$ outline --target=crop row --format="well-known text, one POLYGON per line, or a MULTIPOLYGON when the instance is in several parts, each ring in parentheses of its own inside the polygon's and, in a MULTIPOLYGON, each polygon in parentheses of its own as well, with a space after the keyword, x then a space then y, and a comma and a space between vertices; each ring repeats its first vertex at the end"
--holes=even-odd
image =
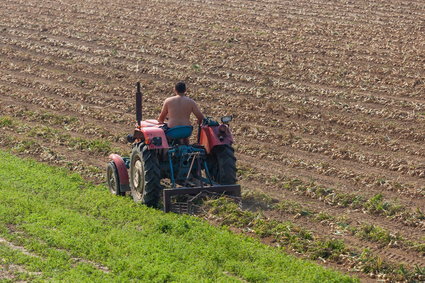
MULTIPOLYGON (((334 160, 336 158, 353 160, 373 166, 376 166, 399 172, 413 176, 425 177, 424 170, 420 168, 416 169, 414 164, 410 164, 403 160, 393 160, 387 157, 374 155, 367 156, 357 152, 353 152, 347 149, 341 149, 335 148, 335 145, 331 145, 328 143, 324 143, 316 144, 312 141, 300 140, 296 138, 292 141, 289 141, 289 145, 295 148, 301 149, 306 151, 320 153, 331 156, 334 160)), ((50 88, 45 85, 36 83, 33 87, 38 89, 42 89, 43 92, 57 94, 63 97, 71 97, 77 93, 73 92, 69 92, 67 89, 55 88, 50 88)), ((288 145, 288 141, 283 140, 273 136, 273 134, 267 133, 267 135, 258 133, 258 129, 254 137, 267 141, 271 138, 274 140, 280 140, 284 145, 288 145)), ((119 105, 113 105, 120 109, 119 105)), ((29 84, 29 80, 24 80, 29 84)), ((127 108, 124 104, 123 108, 127 108)), ((82 93, 81 95, 85 97, 82 93)), ((104 102, 99 104, 104 104, 104 102)), ((243 134, 247 132, 242 132, 243 134)))
MULTIPOLYGON (((416 251, 425 255, 425 244, 407 239, 398 234, 376 225, 364 223, 357 224, 346 215, 340 216, 333 216, 328 213, 308 208, 299 202, 288 200, 276 200, 265 194, 251 191, 245 191, 242 199, 243 203, 251 203, 254 209, 259 208, 262 212, 274 211, 286 213, 294 215, 294 219, 304 217, 330 227, 334 230, 334 234, 348 233, 365 240, 376 242, 385 246, 400 248, 405 248, 416 251)), ((367 207, 376 211, 381 209, 385 206, 391 205, 383 201, 382 195, 377 195, 367 202, 367 207)), ((249 205, 244 209, 249 209, 249 205)), ((425 219, 425 215, 421 216, 425 219)))
POLYGON ((260 131, 258 128, 249 128, 248 131, 237 131, 240 135, 259 140, 265 143, 269 143, 272 141, 282 146, 289 146, 296 149, 314 153, 319 153, 323 155, 329 156, 333 159, 337 159, 350 160, 369 165, 373 167, 379 167, 393 171, 397 171, 410 176, 417 176, 420 178, 425 178, 425 168, 422 168, 422 164, 416 164, 408 160, 399 160, 382 155, 354 151, 343 145, 341 147, 336 144, 331 144, 329 141, 319 142, 310 139, 294 136, 289 134, 287 140, 280 134, 275 134, 271 133, 267 130, 260 131))
POLYGON ((368 250, 361 252, 351 249, 345 245, 343 241, 334 239, 322 239, 315 235, 311 232, 303 229, 289 222, 281 222, 266 218, 259 212, 251 212, 246 210, 242 210, 234 202, 224 199, 213 200, 208 203, 206 216, 212 221, 218 222, 222 225, 228 225, 241 228, 245 231, 253 233, 257 235, 261 238, 273 238, 274 245, 294 251, 312 259, 320 259, 324 261, 328 260, 342 264, 351 266, 352 269, 361 271, 368 274, 373 277, 391 280, 422 280, 424 271, 418 267, 414 270, 409 270, 405 266, 392 263, 374 255, 368 250))
MULTIPOLYGON (((351 179, 354 178, 353 181, 366 185, 373 184, 371 185, 381 184, 391 190, 395 190, 403 192, 407 189, 412 192, 412 187, 408 185, 402 184, 398 182, 390 181, 388 180, 383 182, 378 180, 382 180, 382 176, 377 176, 371 179, 369 176, 361 176, 348 172, 342 172, 340 168, 336 168, 332 166, 320 166, 318 167, 313 164, 307 168, 318 170, 322 173, 327 175, 330 174, 338 176, 342 178, 347 178, 351 179)), ((23 93, 19 96, 31 102, 35 101, 35 100, 39 101, 44 99, 33 97, 29 97, 23 93)), ((247 154, 252 155, 252 154, 257 155, 259 154, 250 151, 254 150, 258 150, 257 148, 247 149, 240 148, 241 151, 247 154)), ((99 118, 94 110, 85 112, 92 117, 99 118)), ((287 165, 299 167, 307 161, 303 163, 296 162, 298 165, 292 162, 294 165, 288 164, 287 165)), ((75 111, 78 113, 83 109, 74 106, 75 111)), ((111 118, 111 114, 107 116, 105 116, 105 120, 109 120, 111 118)), ((70 110, 67 106, 66 108, 58 108, 64 110, 70 110)), ((57 101, 56 99, 54 105, 57 106, 57 101)), ((39 103, 45 107, 45 103, 39 103)), ((52 98, 52 104, 54 100, 52 98)), ((274 155, 274 159, 277 157, 274 155)), ((420 189, 419 187, 415 189, 420 189)))
MULTIPOLYGON (((111 146, 109 142, 101 140, 71 137, 67 134, 63 135, 60 131, 47 127, 40 126, 31 128, 27 126, 18 126, 16 121, 4 116, 0 117, 0 127, 3 131, 0 135, 0 147, 7 148, 18 154, 23 154, 35 157, 42 161, 61 166, 73 171, 81 173, 85 176, 97 182, 104 180, 104 169, 92 164, 86 160, 76 160, 73 154, 77 150, 93 155, 102 156, 111 152, 111 146)), ((120 152, 119 148, 114 151, 120 152)))
MULTIPOLYGON (((391 125, 387 126, 389 133, 397 133, 397 132, 402 134, 400 138, 406 138, 404 139, 413 138, 419 140, 422 138, 420 135, 416 134, 413 132, 409 133, 406 129, 397 129, 391 128, 391 125)), ((89 99, 85 99, 87 100, 97 104, 104 104, 97 100, 92 96, 94 98, 89 99)), ((87 97, 89 94, 85 92, 84 93, 80 92, 79 97, 87 97)), ((119 109, 122 102, 120 101, 115 103, 119 109)), ((121 108, 126 109, 130 108, 128 106, 124 104, 121 108)), ((377 129, 370 126, 372 125, 369 125, 370 130, 374 130, 377 129)), ((417 153, 421 151, 416 150, 412 152, 415 154, 419 154, 417 153)), ((333 118, 329 120, 335 121, 339 121, 333 118)), ((54 91, 60 93, 62 90, 58 89, 60 90, 54 91)), ((394 151, 394 146, 393 149, 394 151)))
POLYGON ((387 177, 384 175, 370 172, 368 173, 360 172, 351 168, 347 168, 330 164, 332 161, 314 161, 303 158, 290 157, 287 153, 278 154, 274 154, 270 151, 266 149, 259 149, 258 146, 236 145, 236 149, 242 154, 253 157, 278 162, 279 166, 284 167, 306 169, 321 175, 336 177, 340 179, 349 181, 352 184, 359 187, 377 188, 381 190, 394 191, 402 194, 413 195, 417 197, 423 197, 425 191, 423 187, 417 184, 399 180, 399 179, 387 177))
MULTIPOLYGON (((417 139, 418 141, 422 138, 419 133, 419 135, 414 133, 410 134, 405 130, 407 129, 391 129, 391 124, 387 125, 389 126, 385 126, 391 130, 387 132, 392 133, 397 133, 401 134, 401 138, 412 139, 410 138, 417 139)), ((295 103, 295 105, 301 105, 307 103, 305 102, 312 103, 307 101, 310 101, 305 99, 301 100, 292 95, 284 101, 286 102, 284 103, 289 103, 289 106, 291 103, 295 103)), ((373 127, 373 126, 374 125, 369 123, 367 127, 371 130, 376 130, 377 127, 373 127)), ((90 94, 86 92, 87 93, 81 94, 85 96, 89 95, 90 94)), ((97 87, 98 90, 102 91, 102 87, 97 87)), ((319 118, 319 120, 323 120, 324 119, 320 119, 320 115, 315 117, 317 118, 315 119, 319 118)), ((235 90, 233 89, 228 90, 232 92, 235 90)), ((410 113, 409 115, 408 113, 406 117, 409 117, 410 113)), ((358 121, 355 121, 356 124, 358 124, 358 121)), ((117 93, 117 90, 115 90, 115 93, 117 93)), ((333 120, 336 118, 330 118, 333 120)), ((93 97, 91 100, 93 101, 93 97)), ((124 92, 126 91, 121 91, 124 92)), ((100 102, 95 102, 98 103, 100 102)), ((311 115, 306 115, 309 116, 311 115)))
MULTIPOLYGON (((351 106, 342 100, 341 102, 336 101, 332 101, 329 107, 332 107, 336 109, 350 112, 353 111, 367 114, 368 115, 376 115, 381 117, 390 118, 405 119, 409 120, 421 118, 420 113, 424 108, 423 104, 416 102, 416 103, 405 101, 397 102, 393 100, 385 101, 387 99, 383 98, 377 99, 370 95, 366 95, 362 100, 368 103, 373 102, 379 102, 383 105, 392 105, 391 111, 387 108, 379 109, 368 108, 368 106, 356 104, 351 106), (414 111, 395 111, 393 108, 399 103, 402 105, 410 104, 414 111), (415 110, 419 112, 419 116, 416 114, 415 110)), ((297 87, 291 82, 287 82, 282 85, 280 84, 275 86, 281 88, 284 86, 290 87, 286 91, 295 91, 303 93, 307 93, 311 96, 316 94, 316 88, 312 88, 307 86, 297 87)), ((157 69, 163 67, 162 77, 166 72, 166 70, 179 68, 179 66, 175 64, 171 66, 162 65, 166 62, 162 62, 161 66, 154 67, 157 69)), ((326 103, 317 99, 302 99, 301 103, 313 103, 314 105, 326 103)), ((208 82, 203 79, 198 79, 197 83, 208 86, 208 82)), ((153 58, 151 62, 147 62, 150 67, 158 61, 157 58, 153 58)), ((267 79, 267 86, 273 87, 274 83, 271 79, 267 79)), ((337 95, 336 97, 332 95, 330 98, 335 99, 341 99, 341 97, 346 97, 346 95, 337 95)), ((329 93, 329 91, 320 91, 319 98, 323 99, 323 93, 329 93)), ((233 80, 232 84, 236 84, 240 81, 240 77, 233 80)), ((232 92, 237 91, 237 89, 230 89, 227 91, 232 92)), ((187 65, 183 65, 183 70, 187 70, 187 65)), ((82 57, 84 55, 77 53, 76 56, 82 57)), ((227 71, 226 76, 228 80, 230 78, 227 71)), ((73 48, 81 48, 78 44, 73 48)), ((208 70, 208 74, 215 72, 208 70)), ((162 75, 159 73, 155 73, 155 75, 162 75)), ((224 87, 228 87, 227 83, 224 87)), ((27 43, 24 44, 28 47, 27 43)), ((125 57, 121 58, 125 60, 125 57)), ((69 53, 70 50, 66 51, 69 53)))
POLYGON ((424 227, 425 223, 425 219, 424 212, 417 208, 412 208, 402 205, 390 200, 384 199, 383 194, 377 194, 371 197, 366 197, 359 193, 350 193, 342 192, 340 189, 328 188, 318 185, 313 182, 307 183, 297 179, 291 179, 284 175, 274 175, 270 176, 264 173, 259 173, 248 168, 244 167, 240 167, 239 171, 243 178, 250 180, 254 180, 267 185, 276 187, 281 189, 288 190, 300 195, 306 196, 312 199, 317 199, 328 205, 339 207, 348 207, 360 210, 368 214, 375 215, 379 215, 393 219, 400 220, 404 225, 416 227, 424 227))
MULTIPOLYGON (((396 162, 395 163, 390 161, 382 163, 383 161, 381 160, 379 161, 364 157, 365 156, 356 156, 359 154, 355 153, 350 155, 350 154, 346 155, 349 157, 352 156, 356 159, 360 161, 368 161, 369 164, 373 162, 373 165, 379 164, 383 167, 388 167, 392 170, 396 170, 404 172, 411 175, 417 175, 421 176, 421 173, 423 176, 423 173, 421 169, 417 170, 413 168, 407 164, 407 166, 401 165, 404 161, 396 162), (404 171, 408 170, 408 172, 404 171), (398 164, 399 166, 396 165, 398 164)), ((75 93, 71 94, 67 94, 68 92, 67 91, 55 88, 56 89, 49 89, 43 90, 48 92, 54 91, 52 92, 60 94, 63 96, 68 97, 72 95, 75 95, 75 93)), ((79 94, 84 97, 86 97, 86 94, 79 94)), ((320 148, 323 148, 323 145, 320 145, 320 148)), ((309 150, 310 150, 314 151, 315 150, 310 148, 309 150)), ((124 106, 123 107, 128 109, 128 107, 124 106)), ((118 103, 117 108, 119 105, 118 103)))
POLYGON ((13 129, 13 132, 17 134, 24 135, 29 138, 31 138, 39 142, 41 141, 46 143, 55 144, 78 150, 86 151, 90 153, 104 156, 109 154, 112 150, 119 153, 120 149, 112 148, 110 141, 103 139, 88 139, 84 137, 76 136, 72 136, 68 133, 64 133, 62 130, 53 128, 48 126, 34 125, 29 124, 28 122, 23 124, 6 116, 0 116, 0 126, 5 129, 13 129))
MULTIPOLYGON (((180 26, 180 30, 185 31, 185 34, 186 36, 193 37, 197 35, 195 34, 201 34, 203 33, 199 33, 199 25, 185 26, 181 26, 181 23, 180 26), (192 27, 193 27, 196 26, 196 33, 187 33, 186 31, 191 29, 189 28, 192 27)), ((123 22, 117 22, 116 25, 120 27, 123 27, 128 26, 123 22)), ((146 32, 143 34, 145 39, 146 35, 147 36, 151 35, 153 33, 147 32, 146 32)), ((100 29, 99 33, 102 32, 104 34, 111 31, 110 30, 102 31, 100 29)), ((71 33, 73 32, 68 31, 69 35, 75 35, 76 33, 77 32, 71 33)), ((155 22, 157 28, 161 28, 162 26, 155 22)), ((131 34, 130 30, 126 30, 127 34, 126 32, 127 35, 131 34)), ((92 20, 93 15, 90 15, 90 20, 92 20)), ((211 34, 211 30, 205 33, 211 34)), ((88 21, 89 16, 84 20, 88 21)), ((167 53, 163 51, 162 50, 161 54, 167 53)), ((124 19, 122 20, 128 21, 128 19, 124 19)), ((85 22, 81 24, 83 25, 86 23, 85 22)), ((151 21, 155 19, 149 19, 151 21)), ((109 27, 109 29, 112 29, 112 27, 109 27)), ((85 11, 80 11, 80 13, 83 12, 85 11)), ((255 56, 251 56, 254 58, 255 58, 255 56)), ((121 32, 124 32, 122 29, 121 32)), ((80 21, 82 20, 84 19, 80 19, 80 21)), ((110 42, 114 42, 116 41, 112 41, 110 42)), ((163 31, 166 32, 167 30, 163 31)), ((141 35, 139 34, 138 34, 139 36, 141 35)), ((214 39, 215 38, 211 39, 214 40, 214 39)), ((96 27, 99 28, 101 27, 96 27)), ((171 54, 171 49, 170 52, 171 54)))
MULTIPOLYGON (((401 187, 399 182, 394 183, 390 181, 385 181, 384 184, 392 190, 396 190, 403 191, 402 187, 401 187)), ((335 168, 332 168, 332 166, 324 166, 324 165, 320 167, 327 167, 325 168, 321 168, 322 172, 326 171, 325 174, 331 174, 329 173, 335 174, 335 168)), ((345 175, 348 177, 356 177, 355 181, 359 181, 358 178, 360 176, 356 176, 351 174, 345 175)), ((362 178, 367 182, 363 184, 371 184, 370 182, 370 178, 362 178)), ((381 177, 378 177, 374 179, 376 180, 372 180, 372 184, 377 182, 378 179, 381 179, 381 177)), ((94 112, 92 111, 88 112, 92 114, 91 116, 97 117, 97 115, 93 115, 94 112)), ((21 97, 29 98, 28 97, 28 96, 22 95, 21 97)), ((29 101, 33 101, 32 97, 29 101)), ((105 132, 105 130, 103 130, 99 132, 105 132)), ((244 151, 249 152, 249 149, 244 151)), ((40 98, 36 99, 40 101, 40 98)), ((78 109, 79 112, 82 109, 78 109)), ((262 135, 258 135, 259 138, 262 135)), ((258 150, 256 149, 251 149, 254 150, 258 150)), ((108 117, 110 118, 110 114, 108 117)), ((276 157, 275 155, 274 160, 276 157)))
MULTIPOLYGON (((106 120, 111 120, 112 114, 110 113, 107 115, 96 109, 92 108, 78 107, 74 107, 71 105, 67 104, 63 104, 63 106, 67 106, 68 107, 58 108, 63 110, 68 110, 72 107, 74 111, 78 113, 87 114, 92 117, 99 119, 99 114, 102 115, 100 118, 106 120)), ((46 106, 46 104, 48 105, 51 103, 54 108, 58 107, 58 101, 53 99, 49 99, 41 97, 30 97, 28 96, 23 92, 19 93, 14 93, 14 95, 18 95, 21 98, 25 99, 26 101, 33 102, 37 101, 40 105, 46 106), (51 101, 50 103, 47 101, 51 101)), ((398 184, 395 184, 395 188, 399 187, 398 184)), ((4 92, 9 92, 10 94, 10 91, 6 91, 4 92)), ((258 136, 261 137, 261 135, 258 136)))
MULTIPOLYGON (((71 47, 74 49, 83 49, 83 51, 87 51, 86 52, 90 50, 90 48, 88 49, 80 44, 78 44, 71 42, 66 43, 61 42, 60 44, 59 42, 59 46, 62 45, 67 46, 65 47, 69 49, 71 47)), ((128 58, 133 58, 134 56, 132 52, 137 51, 135 50, 129 50, 126 55, 124 55, 116 56, 123 59, 128 58)), ((184 68, 186 71, 189 66, 190 69, 190 64, 184 64, 180 66, 175 64, 172 65, 174 66, 168 66, 171 68, 184 68)), ((380 101, 384 100, 384 102, 386 98, 375 99, 371 98, 373 96, 369 95, 365 98, 368 102, 375 101, 380 101)), ((108 53, 102 55, 110 56, 110 49, 103 49, 108 53)), ((210 70, 210 68, 206 68, 208 69, 208 74, 214 74, 214 69, 210 70)), ((32 33, 28 32, 28 33, 20 35, 23 36, 31 36, 32 33)), ((151 62, 147 62, 150 64, 157 62, 159 58, 153 58, 156 59, 151 62)), ((416 104, 415 108, 422 107, 423 110, 423 104, 421 107, 421 103, 417 104, 416 104)), ((229 79, 229 72, 225 73, 227 79, 229 79)), ((268 80, 268 85, 273 85, 273 82, 268 80)), ((288 83, 284 83, 284 85, 292 85, 294 84, 290 82, 288 83)), ((244 80, 241 78, 237 78, 237 82, 238 81, 244 80)), ((171 63, 167 61, 163 61, 161 65, 168 62, 169 63, 171 63)), ((56 44, 53 40, 52 45, 53 43, 56 47, 58 44, 56 44)), ((317 60, 318 59, 314 58, 314 63, 315 61, 317 65, 317 60)), ((267 78, 270 78, 270 74, 267 74, 267 78)), ((256 80, 261 82, 262 78, 258 78, 260 79, 256 80)), ((391 104, 395 104, 393 99, 391 104)), ((282 87, 282 85, 278 84, 280 85, 275 85, 281 87, 282 87)), ((404 104, 410 102, 401 102, 404 104)), ((233 75, 232 71, 230 71, 230 74, 233 75)), ((163 51, 158 53, 163 54, 163 51)), ((105 48, 103 45, 101 48, 105 48)), ((279 79, 282 76, 278 76, 279 79)), ((289 72, 283 72, 286 73, 291 73, 289 72)), ((396 76, 399 77, 399 74, 396 76)), ((314 90, 313 93, 314 95, 314 90)))
POLYGON ((276 105, 264 109, 259 106, 249 105, 244 105, 243 102, 236 101, 235 106, 245 110, 251 110, 238 113, 239 118, 249 121, 256 121, 269 127, 277 128, 281 127, 281 123, 288 120, 289 124, 300 123, 298 129, 303 129, 308 124, 307 119, 311 123, 321 125, 327 128, 336 128, 343 132, 350 131, 365 135, 365 139, 367 139, 367 135, 382 138, 386 137, 395 140, 399 140, 404 142, 415 142, 419 144, 425 137, 421 130, 421 124, 416 128, 412 125, 407 123, 402 126, 394 121, 381 121, 373 119, 367 119, 363 117, 353 117, 349 119, 341 113, 318 113, 313 109, 284 107, 276 105), (275 114, 278 108, 282 109, 285 114, 280 117, 275 114), (270 113, 274 115, 270 119, 270 113))
POLYGON ((365 148, 366 150, 372 148, 394 153, 399 152, 408 155, 425 157, 425 154, 418 145, 404 143, 389 137, 373 136, 369 136, 360 133, 348 131, 344 132, 337 127, 327 128, 319 124, 311 123, 301 124, 300 122, 292 120, 281 123, 280 128, 270 129, 270 126, 261 125, 256 123, 237 123, 234 127, 237 134, 246 136, 250 138, 256 138, 263 139, 266 137, 270 137, 269 141, 275 144, 286 145, 290 145, 300 140, 304 135, 312 138, 319 137, 328 141, 343 142, 365 148))
POLYGON ((4 78, 2 78, 3 83, 0 86, 0 90, 5 93, 5 95, 14 99, 19 99, 20 101, 43 107, 42 108, 65 112, 69 111, 93 118, 99 120, 104 121, 104 123, 113 122, 117 122, 126 123, 122 116, 126 117, 122 113, 112 112, 106 112, 101 108, 88 105, 71 103, 64 99, 59 99, 56 97, 40 90, 36 91, 32 90, 32 95, 29 97, 27 87, 23 86, 18 90, 16 90, 16 85, 11 82, 5 82, 4 78))

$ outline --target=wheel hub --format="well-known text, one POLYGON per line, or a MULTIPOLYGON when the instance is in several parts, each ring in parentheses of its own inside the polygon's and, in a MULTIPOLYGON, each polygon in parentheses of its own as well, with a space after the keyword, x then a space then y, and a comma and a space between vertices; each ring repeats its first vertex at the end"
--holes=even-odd
POLYGON ((135 171, 133 182, 134 187, 136 192, 140 194, 140 196, 143 192, 144 179, 143 172, 143 165, 141 161, 139 160, 137 160, 134 165, 135 171))
POLYGON ((108 178, 108 182, 109 188, 111 192, 111 193, 115 193, 116 188, 117 186, 117 182, 116 177, 112 169, 110 168, 109 167, 107 172, 108 178))

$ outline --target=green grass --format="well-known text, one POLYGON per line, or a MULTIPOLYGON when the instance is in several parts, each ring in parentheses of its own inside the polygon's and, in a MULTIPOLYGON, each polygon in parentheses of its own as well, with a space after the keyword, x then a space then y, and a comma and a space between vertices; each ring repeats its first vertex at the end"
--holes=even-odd
POLYGON ((90 152, 105 154, 111 153, 112 149, 110 142, 98 139, 92 139, 92 140, 81 138, 71 138, 69 141, 69 145, 75 148, 82 150, 87 150, 90 152))
POLYGON ((21 141, 16 143, 12 149, 14 151, 18 153, 21 153, 30 151, 34 151, 40 148, 42 146, 35 141, 31 140, 23 140, 21 141))
POLYGON ((0 270, 8 270, 13 274, 11 281, 23 280, 34 281, 104 281, 123 282, 134 281, 171 282, 229 282, 245 280, 251 282, 356 282, 352 278, 324 268, 314 263, 289 256, 274 248, 261 244, 258 240, 234 234, 227 229, 213 227, 206 222, 194 217, 163 213, 134 203, 130 198, 113 197, 102 185, 95 187, 82 180, 80 176, 32 161, 20 159, 0 150, 0 236, 13 244, 24 248, 28 253, 10 247, 0 241, 0 270), (100 266, 108 268, 106 273, 100 266))
POLYGON ((12 126, 14 122, 13 122, 12 118, 11 118, 7 116, 0 116, 0 127, 8 127, 12 126))
POLYGON ((372 224, 364 224, 358 229, 357 230, 356 235, 364 239, 380 243, 384 245, 388 245, 391 241, 398 241, 402 242, 403 240, 400 236, 396 235, 393 235, 388 231, 380 227, 376 226, 372 224))
MULTIPOLYGON (((338 192, 331 188, 324 188, 316 185, 312 182, 311 184, 306 184, 297 179, 292 180, 284 180, 278 184, 284 189, 298 192, 299 193, 313 198, 320 199, 331 205, 341 207, 350 207, 356 209, 362 209, 370 214, 383 215, 392 218, 397 218, 405 220, 405 223, 410 223, 410 225, 417 225, 415 223, 419 220, 423 220, 425 216, 423 212, 418 209, 415 211, 407 207, 385 199, 383 195, 379 193, 368 199, 360 195, 338 192)), ((269 178, 263 178, 262 181, 267 182, 269 178)))
POLYGON ((280 202, 274 207, 279 211, 281 211, 302 216, 309 216, 314 214, 313 212, 305 208, 299 203, 292 201, 288 200, 284 200, 280 202))
POLYGON ((371 198, 366 202, 365 207, 367 210, 373 213, 377 214, 381 214, 389 216, 397 215, 396 214, 403 211, 404 209, 405 208, 400 205, 399 205, 388 202, 385 201, 382 194, 377 194, 371 198))
POLYGON ((251 209, 269 209, 273 207, 273 204, 277 202, 277 201, 272 199, 271 197, 266 194, 260 192, 254 191, 244 191, 242 197, 244 205, 251 209))

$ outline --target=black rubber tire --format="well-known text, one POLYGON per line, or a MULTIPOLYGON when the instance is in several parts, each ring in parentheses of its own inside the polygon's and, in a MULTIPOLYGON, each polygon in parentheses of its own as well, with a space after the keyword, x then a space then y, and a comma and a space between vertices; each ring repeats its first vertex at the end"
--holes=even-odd
POLYGON ((113 194, 118 196, 122 196, 125 195, 125 192, 120 192, 120 184, 119 175, 116 167, 114 161, 113 163, 112 161, 108 163, 107 168, 107 180, 109 191, 113 194))
POLYGON ((142 143, 135 146, 132 151, 130 165, 130 182, 131 194, 135 202, 144 204, 148 206, 157 208, 159 204, 161 190, 160 179, 160 166, 155 151, 149 150, 147 146, 142 143))
POLYGON ((229 145, 221 145, 213 148, 208 162, 210 173, 213 180, 217 183, 223 185, 231 185, 236 183, 236 159, 234 153, 234 149, 229 145))

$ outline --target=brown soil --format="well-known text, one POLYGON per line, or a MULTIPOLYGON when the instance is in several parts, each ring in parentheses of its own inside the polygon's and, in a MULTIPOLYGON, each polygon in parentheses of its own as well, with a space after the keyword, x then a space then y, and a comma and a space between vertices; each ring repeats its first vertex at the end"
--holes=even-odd
MULTIPOLYGON (((198 101, 205 114, 217 118, 221 115, 233 114, 238 164, 255 172, 257 177, 247 178, 242 175, 240 181, 244 189, 264 192, 278 200, 294 200, 315 211, 344 216, 354 225, 374 224, 406 239, 420 243, 424 243, 425 223, 422 218, 415 227, 400 220, 337 206, 273 185, 274 178, 295 179, 333 189, 339 193, 353 193, 368 198, 380 193, 389 201, 402 205, 413 211, 425 211, 425 31, 424 27, 425 5, 422 1, 282 1, 278 0, 182 1, 144 1, 140 4, 125 0, 72 1, 9 0, 0 7, 0 115, 12 116, 19 125, 2 128, 0 135, 0 146, 10 149, 21 140, 35 140, 43 150, 19 152, 43 161, 79 171, 92 180, 102 182, 102 171, 107 161, 107 154, 98 154, 76 149, 44 137, 30 136, 16 130, 24 125, 29 128, 45 125, 75 137, 105 139, 123 153, 129 149, 124 140, 126 134, 131 133, 134 122, 133 89, 135 81, 142 81, 144 93, 144 118, 157 118, 163 100, 172 93, 173 83, 183 79, 189 84, 189 95, 198 101), (48 123, 39 116, 44 113, 76 117, 73 125, 48 123), (97 172, 89 171, 90 166, 101 169, 97 172)), ((337 236, 350 246, 360 249, 367 247, 384 259, 413 266, 425 266, 424 255, 405 247, 387 247, 344 233, 337 236)), ((283 221, 287 219, 320 235, 334 237, 335 227, 269 210, 269 217, 283 221)))

